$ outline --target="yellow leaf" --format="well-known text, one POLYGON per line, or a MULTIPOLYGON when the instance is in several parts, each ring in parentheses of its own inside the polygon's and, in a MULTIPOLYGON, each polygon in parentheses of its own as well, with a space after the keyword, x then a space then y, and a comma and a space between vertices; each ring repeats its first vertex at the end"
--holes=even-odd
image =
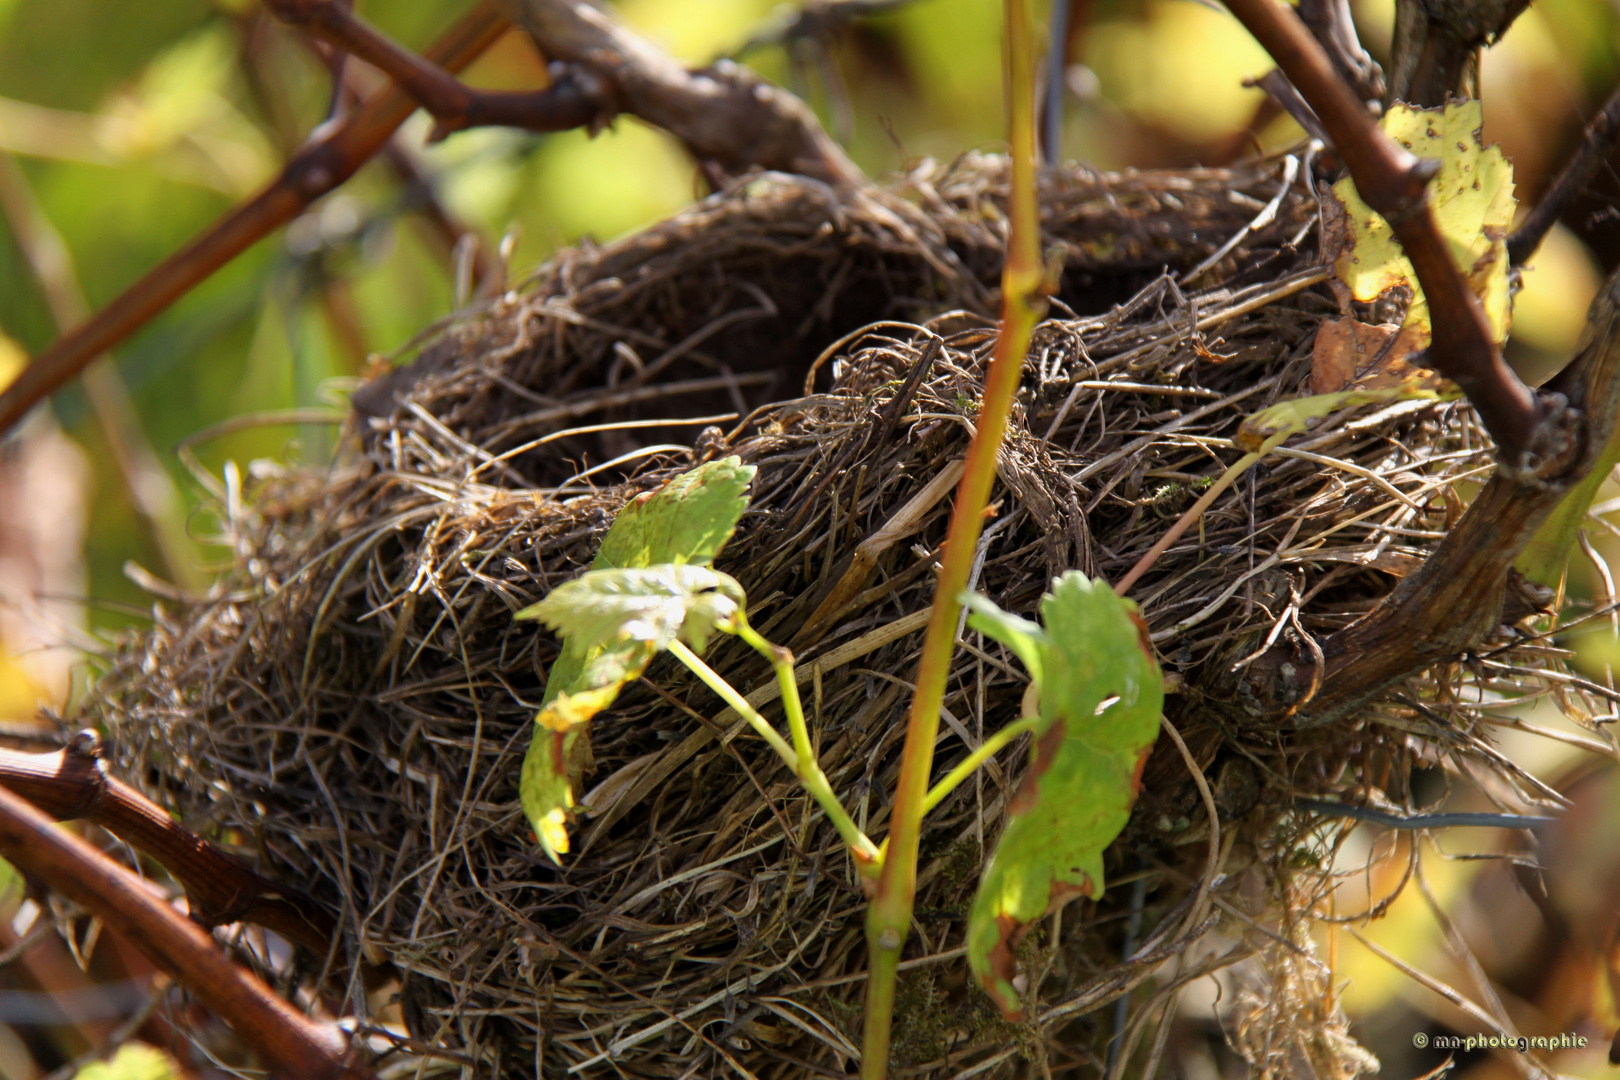
POLYGON ((1242 422, 1234 441, 1239 448, 1251 453, 1264 454, 1288 438, 1307 430, 1314 424, 1344 408, 1422 398, 1441 400, 1449 395, 1424 386, 1416 379, 1392 387, 1342 391, 1282 401, 1248 417, 1242 422))
MULTIPOLYGON (((1497 146, 1484 147, 1481 140, 1482 114, 1478 101, 1461 101, 1434 109, 1418 109, 1396 103, 1382 121, 1383 130, 1418 157, 1439 160, 1441 169, 1427 191, 1440 230, 1460 271, 1480 298, 1498 341, 1506 339, 1510 316, 1505 241, 1515 208, 1511 167, 1497 146)), ((1405 325, 1420 327, 1427 341, 1430 314, 1414 271, 1386 221, 1363 202, 1348 176, 1333 186, 1343 210, 1330 230, 1329 244, 1339 252, 1334 264, 1339 277, 1358 301, 1372 302, 1398 286, 1410 286, 1414 297, 1405 325)))
POLYGON ((28 363, 27 353, 12 339, 0 331, 0 389, 7 387, 28 363))

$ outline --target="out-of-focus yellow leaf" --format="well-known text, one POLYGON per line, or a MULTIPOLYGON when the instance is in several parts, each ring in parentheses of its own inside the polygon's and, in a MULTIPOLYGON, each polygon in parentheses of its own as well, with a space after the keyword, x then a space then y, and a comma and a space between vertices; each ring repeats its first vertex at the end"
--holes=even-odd
POLYGON ((565 243, 587 234, 604 241, 676 212, 690 201, 694 193, 695 168, 670 138, 634 119, 619 118, 612 129, 592 139, 580 130, 550 136, 536 155, 536 195, 547 208, 545 227, 554 228, 565 243))
MULTIPOLYGON (((1420 970, 1433 972, 1446 951, 1434 917, 1416 885, 1409 883, 1381 918, 1365 923, 1352 923, 1360 934, 1420 970)), ((1399 970, 1340 931, 1333 982, 1342 988, 1340 1003, 1353 1016, 1367 1016, 1408 994, 1417 999, 1425 995, 1399 970)), ((1397 886, 1404 870, 1408 834, 1397 841, 1403 845, 1398 854, 1379 862, 1369 874, 1360 872, 1369 855, 1368 840, 1380 834, 1378 852, 1389 851, 1390 833, 1363 828, 1342 851, 1338 863, 1343 882, 1335 896, 1335 914, 1342 917, 1368 909, 1397 886)), ((1439 859, 1426 851, 1424 867, 1428 882, 1443 909, 1455 911, 1456 899, 1465 893, 1482 863, 1439 859)), ((1319 924, 1315 932, 1324 940, 1338 929, 1319 924)), ((1463 843, 1448 832, 1448 847, 1463 843)))
POLYGON ((1571 643, 1576 652, 1577 666, 1584 673, 1601 678, 1605 667, 1620 672, 1620 641, 1605 622, 1599 622, 1596 629, 1576 635, 1571 643))
POLYGON ((628 26, 651 39, 685 62, 701 65, 741 44, 770 14, 778 0, 627 0, 615 6, 617 14, 628 26))
POLYGON ((1002 63, 999 49, 983 47, 986 43, 999 42, 1001 30, 1001 5, 980 0, 931 0, 901 6, 893 15, 897 44, 916 86, 937 106, 937 117, 950 125, 940 141, 942 148, 953 142, 952 153, 980 138, 1004 138, 1002 63))
POLYGON ((131 90, 114 98, 105 111, 106 123, 99 135, 115 156, 128 159, 181 154, 193 170, 204 175, 212 173, 215 186, 242 193, 252 190, 273 172, 274 154, 262 133, 233 106, 228 97, 229 83, 234 79, 238 61, 234 35, 220 23, 179 42, 151 62, 131 90))
POLYGON ((1146 6, 1146 18, 1101 21, 1089 33, 1085 59, 1097 74, 1103 94, 1132 115, 1191 142, 1210 142, 1239 131, 1250 121, 1265 94, 1242 85, 1245 78, 1259 76, 1276 66, 1241 25, 1225 12, 1178 0, 1154 0, 1146 6))
POLYGON ((0 389, 8 386, 27 363, 28 359, 27 355, 20 345, 3 333, 0 333, 0 389))
POLYGON ((32 717, 40 704, 47 696, 29 672, 6 648, 0 641, 0 720, 23 721, 32 717))
MULTIPOLYGON (((1510 317, 1505 240, 1514 210, 1512 169, 1497 146, 1483 147, 1480 136, 1483 119, 1478 101, 1461 101, 1435 109, 1418 109, 1396 104, 1380 123, 1389 135, 1420 158, 1440 160, 1441 170, 1428 189, 1438 226, 1455 262, 1480 298, 1498 341, 1505 340, 1510 317)), ((1412 288, 1414 298, 1405 324, 1429 328, 1429 311, 1412 266, 1385 220, 1364 203, 1349 176, 1333 186, 1344 213, 1329 239, 1338 252, 1334 265, 1340 278, 1358 301, 1371 301, 1402 285, 1412 288)))
POLYGON ((1601 274, 1591 253, 1564 225, 1555 225, 1522 273, 1522 288, 1513 301, 1513 338, 1536 349, 1567 358, 1573 351, 1585 324, 1586 310, 1601 283, 1601 274))
POLYGON ((92 1063, 82 1068, 75 1074, 75 1080, 178 1080, 179 1075, 171 1059, 155 1048, 141 1043, 125 1043, 110 1061, 92 1063))

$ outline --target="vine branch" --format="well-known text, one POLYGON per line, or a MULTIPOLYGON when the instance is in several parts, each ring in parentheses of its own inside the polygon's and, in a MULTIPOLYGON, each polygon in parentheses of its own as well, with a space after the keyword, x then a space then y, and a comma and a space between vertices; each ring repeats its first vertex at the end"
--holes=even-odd
POLYGON ((1503 361, 1482 307, 1453 262, 1438 228, 1427 194, 1428 183, 1438 172, 1439 162, 1418 159, 1385 135, 1297 16, 1275 0, 1230 0, 1228 7, 1269 53, 1312 108, 1331 137, 1365 202, 1385 218, 1411 261, 1430 308, 1434 335, 1427 362, 1459 387, 1479 413, 1509 471, 1549 480, 1565 473, 1579 439, 1576 419, 1555 396, 1537 396, 1503 361))
POLYGON ((192 918, 206 928, 242 921, 264 927, 323 956, 330 950, 337 928, 330 913, 310 897, 264 878, 242 861, 223 852, 174 821, 163 809, 106 771, 98 736, 92 731, 79 733, 65 750, 45 755, 0 749, 0 785, 58 820, 84 820, 105 828, 165 867, 185 888, 192 918))
MULTIPOLYGON (((391 84, 367 99, 348 119, 314 138, 288 161, 281 174, 257 195, 238 206, 36 357, 0 395, 0 436, 14 426, 35 405, 76 376, 97 357, 120 343, 242 252, 294 218, 318 198, 342 184, 387 142, 417 105, 401 87, 391 84)), ((510 26, 489 2, 481 3, 448 31, 424 54, 429 61, 446 70, 459 71, 494 43, 510 26)))
POLYGON ((629 113, 660 127, 683 141, 696 157, 734 175, 756 167, 798 173, 829 181, 857 181, 862 175, 800 100, 728 60, 694 72, 631 32, 586 0, 505 0, 512 19, 525 28, 552 63, 553 85, 536 92, 502 93, 475 90, 381 34, 337 0, 265 0, 275 17, 378 67, 408 91, 436 120, 434 139, 474 126, 501 125, 545 132, 606 125, 616 114, 629 113))
POLYGON ((28 876, 84 907, 141 951, 156 966, 188 987, 243 1038, 271 1067, 272 1076, 292 1080, 368 1080, 374 1075, 351 1057, 344 1036, 335 1026, 312 1021, 227 957, 207 932, 150 893, 140 876, 119 865, 82 838, 56 828, 50 818, 13 791, 0 786, 0 853, 28 876))
POLYGON ((1583 419, 1582 436, 1566 474, 1553 484, 1500 468, 1419 570, 1408 577, 1370 614, 1322 642, 1320 680, 1312 662, 1286 657, 1280 649, 1249 669, 1238 693, 1261 716, 1289 716, 1297 726, 1317 726, 1346 716, 1398 680, 1433 664, 1453 660, 1476 647, 1500 624, 1513 562, 1571 489, 1595 467, 1620 424, 1620 271, 1615 272, 1591 304, 1584 347, 1552 384, 1568 398, 1570 411, 1583 419), (1321 687, 1313 696, 1304 684, 1315 681, 1321 687))
POLYGON ((881 872, 865 923, 869 958, 861 1075, 864 1080, 884 1080, 887 1071, 898 967, 914 908, 920 836, 940 718, 962 606, 959 597, 967 587, 1012 403, 1016 395, 1031 334, 1045 308, 1036 183, 1036 149, 1033 39, 1025 0, 1004 0, 1004 47, 1012 174, 1008 203, 1008 239, 1002 278, 1002 309, 995 349, 987 369, 978 416, 956 496, 920 658, 881 872))

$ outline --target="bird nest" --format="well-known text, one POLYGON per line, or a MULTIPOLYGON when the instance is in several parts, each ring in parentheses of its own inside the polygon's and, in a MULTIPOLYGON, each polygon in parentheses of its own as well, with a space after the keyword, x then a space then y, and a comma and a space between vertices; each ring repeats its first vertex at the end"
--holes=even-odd
MULTIPOLYGON (((436 331, 411 362, 360 388, 338 460, 326 470, 257 462, 244 492, 219 507, 235 566, 211 597, 169 608, 119 655, 95 702, 123 772, 189 823, 339 911, 346 952, 393 974, 385 995, 324 976, 374 1030, 407 1028, 417 1064, 480 1076, 844 1076, 856 1061, 865 960, 862 893, 838 838, 775 755, 680 665, 661 659, 598 720, 571 853, 560 867, 545 860, 518 803, 519 768, 557 641, 512 615, 584 569, 625 501, 718 454, 758 466, 750 507, 717 565, 746 586, 753 626, 796 652, 822 768, 867 833, 883 836, 953 478, 970 438, 991 347, 1008 175, 1002 159, 973 157, 920 169, 880 192, 765 175, 617 244, 564 251, 522 287, 436 331)), ((1196 977, 1247 960, 1268 984, 1230 1026, 1255 1065, 1302 1055, 1324 1075, 1350 1075, 1365 1062, 1344 1034, 1307 932, 1334 829, 1295 805, 1300 796, 1405 794, 1383 778, 1464 759, 1522 781, 1475 733, 1462 702, 1490 696, 1489 672, 1446 664, 1387 690, 1352 718, 1307 730, 1255 726, 1221 697, 1249 658, 1342 628, 1369 610, 1431 550, 1460 504, 1454 485, 1489 469, 1493 452, 1466 404, 1425 401, 1339 414, 1287 445, 1222 495, 1134 588, 1172 688, 1168 714, 1185 748, 1159 740, 1130 825, 1108 853, 1109 890, 1041 923, 1022 943, 1028 1019, 1006 1022, 965 978, 965 913, 1023 764, 1007 752, 931 814, 923 835, 916 922, 903 963, 894 1048, 897 1076, 1011 1076, 1055 1065, 1161 1053, 1168 997, 1196 977)), ((1316 256, 1317 200, 1273 159, 1230 170, 1112 175, 1050 170, 1040 182, 1044 240, 1066 257, 1062 286, 1030 349, 972 582, 1008 611, 1030 613, 1054 576, 1072 568, 1117 580, 1238 454, 1231 440, 1246 415, 1307 390, 1316 329, 1337 313, 1316 256)), ((1006 651, 969 631, 957 652, 936 759, 945 770, 1018 713, 1025 677, 1006 651)), ((773 701, 773 674, 754 652, 725 638, 709 662, 757 703, 773 701)))

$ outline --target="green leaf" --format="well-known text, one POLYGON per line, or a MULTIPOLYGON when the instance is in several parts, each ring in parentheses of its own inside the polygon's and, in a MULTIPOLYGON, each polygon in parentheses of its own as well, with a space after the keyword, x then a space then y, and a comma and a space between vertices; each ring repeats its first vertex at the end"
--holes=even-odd
MULTIPOLYGON (((1385 132, 1419 158, 1439 159, 1441 169, 1427 190, 1436 221, 1456 264, 1480 298, 1498 341, 1506 339, 1511 309, 1505 239, 1515 210, 1512 169, 1498 146, 1485 147, 1481 141, 1482 111, 1478 101, 1454 101, 1440 108, 1422 109, 1395 103, 1380 123, 1385 132)), ((1427 341, 1429 313, 1413 268, 1386 221, 1367 206, 1348 177, 1333 186, 1345 216, 1332 230, 1337 274, 1358 300, 1373 301, 1398 285, 1410 286, 1414 299, 1406 323, 1420 325, 1427 341)))
POLYGON ((678 634, 700 651, 713 629, 728 622, 744 599, 734 579, 706 570, 730 537, 748 504, 746 492, 757 469, 733 456, 702 465, 631 501, 616 515, 587 574, 516 614, 519 619, 541 619, 562 633, 565 646, 550 670, 534 735, 523 764, 519 791, 523 807, 546 852, 555 861, 568 850, 567 823, 576 804, 574 793, 591 760, 588 730, 590 718, 610 705, 623 685, 638 678, 654 655, 678 634), (635 570, 655 570, 649 578, 622 575, 635 570), (705 580, 693 576, 694 569, 712 575, 705 580))
POLYGON ((666 564, 653 567, 593 570, 557 588, 529 611, 576 649, 601 650, 626 639, 647 642, 656 653, 680 636, 701 652, 714 630, 730 626, 745 598, 739 584, 732 578, 701 565, 666 564))
POLYGON ((968 919, 967 944, 969 964, 983 987, 1011 1019, 1022 1014, 1015 985, 1017 942, 1030 924, 1076 896, 1100 896, 1104 890, 1103 853, 1126 824, 1137 794, 1141 770, 1158 733, 1163 700, 1162 677, 1131 601, 1117 597, 1107 584, 1073 571, 1061 577, 1041 603, 1042 627, 1003 613, 982 597, 971 601, 970 625, 1021 655, 1034 654, 1036 663, 1023 662, 1039 677, 1038 723, 1032 740, 1030 767, 1009 806, 1009 821, 982 880, 968 919))
MULTIPOLYGON (((746 492, 757 468, 740 464, 740 458, 733 456, 707 463, 677 477, 659 490, 637 496, 618 513, 593 561, 591 569, 644 567, 666 563, 709 565, 729 539, 748 504, 746 492)), ((553 665, 542 701, 548 702, 558 693, 577 688, 588 657, 588 647, 569 644, 553 665)), ((517 619, 537 618, 544 601, 517 612, 517 619)))
POLYGON ((521 769, 519 799, 547 856, 557 863, 569 849, 567 826, 575 802, 574 781, 586 771, 591 761, 587 724, 596 713, 612 704, 624 684, 638 677, 654 654, 645 642, 630 641, 599 656, 590 670, 604 685, 575 693, 562 692, 545 705, 536 717, 535 729, 521 769))
POLYGON ((983 595, 964 591, 958 599, 969 611, 968 624, 971 628, 1005 645, 1012 650, 1029 672, 1033 681, 1038 684, 1042 681, 1045 650, 1050 647, 1050 639, 1040 625, 1024 618, 1004 611, 983 595))
POLYGON ((1610 442, 1586 478, 1568 493, 1534 535, 1514 564, 1515 569, 1532 582, 1553 588, 1558 587, 1582 525, 1600 489, 1620 461, 1620 437, 1614 437, 1610 442))
POLYGON ((639 496, 620 511, 593 563, 593 567, 642 567, 665 563, 711 564, 730 537, 749 502, 745 494, 755 474, 755 465, 743 466, 737 456, 712 461, 673 479, 661 490, 639 496))

